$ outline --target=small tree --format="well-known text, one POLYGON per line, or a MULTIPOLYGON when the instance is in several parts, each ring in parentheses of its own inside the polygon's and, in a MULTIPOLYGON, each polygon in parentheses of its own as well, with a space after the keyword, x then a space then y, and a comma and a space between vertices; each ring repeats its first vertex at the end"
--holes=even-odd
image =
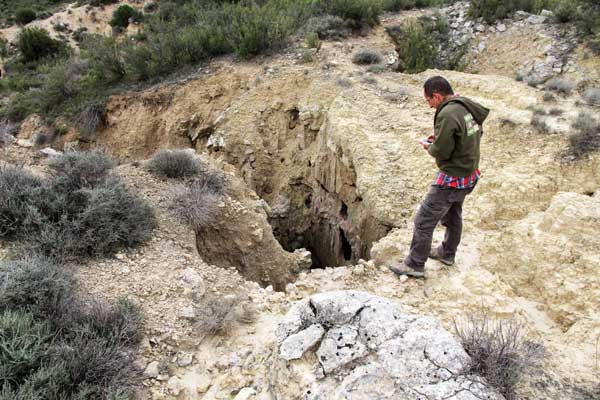
POLYGON ((50 37, 49 33, 45 29, 34 27, 30 28, 25 28, 19 33, 17 41, 17 46, 25 61, 35 61, 58 53, 62 46, 60 42, 50 37))
POLYGON ((18 24, 23 25, 25 25, 32 21, 36 19, 36 13, 31 9, 27 8, 24 8, 17 10, 15 14, 15 20, 18 24))
POLYGON ((113 13, 112 19, 108 23, 113 27, 118 27, 127 28, 129 24, 129 20, 131 19, 138 22, 143 19, 143 14, 139 11, 128 5, 120 5, 113 13))

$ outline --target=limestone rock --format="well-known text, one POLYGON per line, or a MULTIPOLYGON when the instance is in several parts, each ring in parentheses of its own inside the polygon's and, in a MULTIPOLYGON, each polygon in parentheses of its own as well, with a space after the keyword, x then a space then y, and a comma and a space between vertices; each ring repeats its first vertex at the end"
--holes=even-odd
POLYGON ((144 376, 148 378, 156 378, 159 374, 159 362, 157 361, 151 361, 146 367, 144 371, 144 376))
POLYGON ((471 399, 484 398, 492 400, 502 400, 503 396, 486 386, 483 378, 466 375, 465 371, 470 359, 456 339, 439 324, 434 318, 408 314, 389 301, 363 292, 348 291, 319 293, 296 304, 284 319, 278 331, 285 343, 300 337, 293 331, 307 325, 300 316, 314 316, 319 325, 313 324, 300 333, 315 332, 314 338, 326 332, 316 353, 317 360, 306 354, 291 365, 281 356, 284 346, 280 346, 280 354, 277 379, 271 382, 277 395, 314 400, 350 398, 361 399, 424 399, 471 399))
POLYGON ((284 340, 280 347, 280 357, 289 361, 289 360, 301 358, 303 354, 317 344, 321 339, 325 331, 321 325, 317 324, 314 324, 306 329, 290 336, 284 340))
POLYGON ((55 157, 63 153, 48 147, 41 150, 40 149, 40 153, 50 158, 55 157))
POLYGON ((256 392, 253 388, 247 387, 241 389, 239 393, 235 396, 234 400, 248 400, 253 396, 257 393, 256 392))

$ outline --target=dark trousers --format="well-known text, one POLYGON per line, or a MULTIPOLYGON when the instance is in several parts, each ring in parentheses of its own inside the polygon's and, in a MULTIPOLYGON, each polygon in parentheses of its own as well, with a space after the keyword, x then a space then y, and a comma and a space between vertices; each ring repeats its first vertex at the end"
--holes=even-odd
POLYGON ((454 259, 462 235, 462 205, 466 196, 472 192, 473 188, 465 189, 460 189, 432 186, 430 190, 418 211, 414 223, 414 230, 409 254, 405 260, 406 264, 418 270, 422 271, 430 253, 434 229, 440 221, 446 228, 445 236, 440 253, 446 259, 454 259))

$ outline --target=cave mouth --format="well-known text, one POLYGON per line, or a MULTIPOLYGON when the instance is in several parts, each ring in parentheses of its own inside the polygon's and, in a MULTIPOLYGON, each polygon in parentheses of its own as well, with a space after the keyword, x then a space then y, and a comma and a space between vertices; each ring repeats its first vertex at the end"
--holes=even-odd
POLYGON ((285 212, 276 212, 270 216, 269 221, 275 237, 285 251, 291 252, 303 248, 311 252, 312 269, 318 268, 333 267, 354 263, 366 255, 360 253, 363 249, 359 240, 349 232, 359 231, 351 224, 349 216, 351 211, 345 202, 341 201, 335 195, 318 190, 313 192, 291 195, 285 212), (323 204, 329 205, 325 208, 323 204))

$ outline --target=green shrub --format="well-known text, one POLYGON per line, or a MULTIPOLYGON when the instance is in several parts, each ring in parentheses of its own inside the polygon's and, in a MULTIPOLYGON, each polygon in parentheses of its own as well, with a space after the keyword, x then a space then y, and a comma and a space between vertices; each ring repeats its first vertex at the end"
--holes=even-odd
POLYGON ((47 222, 42 224, 39 234, 26 238, 28 247, 34 251, 58 259, 96 257, 113 254, 123 248, 138 246, 150 239, 150 234, 157 224, 152 210, 146 203, 133 193, 116 177, 110 176, 103 182, 92 188, 83 189, 71 194, 66 194, 55 190, 53 202, 49 204, 50 214, 47 222))
POLYGON ((467 373, 483 376, 489 384, 497 389, 508 400, 514 400, 518 398, 515 392, 517 386, 523 377, 531 373, 538 367, 543 355, 543 345, 526 340, 524 336, 522 324, 516 319, 493 321, 487 315, 479 316, 469 316, 464 322, 454 322, 455 331, 465 350, 472 360, 467 373))
POLYGON ((383 12, 383 4, 381 1, 371 0, 331 0, 323 3, 324 11, 329 14, 338 16, 344 19, 351 20, 359 24, 373 25, 377 23, 379 15, 383 12))
POLYGON ((3 391, 16 383, 21 384, 25 382, 32 370, 39 368, 46 359, 47 348, 52 339, 51 331, 48 324, 34 320, 33 316, 23 311, 8 310, 0 312, 0 380, 3 391))
POLYGON ((405 27, 396 27, 386 28, 388 32, 395 42, 397 51, 399 55, 399 61, 398 70, 402 72, 415 73, 421 72, 429 68, 435 64, 438 54, 432 37, 422 25, 413 21, 405 27))
POLYGON ((557 22, 562 23, 572 22, 576 18, 577 14, 577 5, 571 0, 562 0, 555 6, 554 12, 555 18, 557 22))
POLYGON ((0 166, 0 237, 9 239, 13 238, 32 223, 31 216, 31 211, 36 209, 36 202, 44 194, 43 181, 39 178, 22 169, 8 164, 0 166))
POLYGON ((305 42, 308 48, 311 48, 318 49, 321 45, 318 34, 315 32, 309 32, 305 37, 305 42))
POLYGON ((109 23, 110 26, 115 27, 127 28, 129 24, 130 19, 136 22, 141 22, 143 19, 143 14, 138 10, 128 5, 122 5, 113 11, 113 15, 109 23))
POLYGON ((575 132, 570 135, 569 140, 569 152, 577 158, 580 158, 589 153, 600 149, 600 121, 590 114, 585 112, 580 112, 573 125, 575 132))
POLYGON ((33 27, 31 28, 24 28, 19 34, 17 38, 17 46, 25 61, 36 61, 43 58, 57 54, 63 46, 60 42, 51 38, 46 30, 41 28, 33 27))
POLYGON ((50 256, 57 259, 109 255, 124 247, 134 247, 148 240, 157 222, 150 207, 117 178, 109 174, 110 161, 100 152, 84 153, 72 152, 57 157, 50 161, 51 178, 44 182, 15 167, 5 167, 0 170, 0 191, 3 195, 0 201, 0 219, 2 223, 2 237, 27 243, 28 250, 50 256))
POLYGON ((362 51, 355 52, 352 57, 352 62, 356 64, 362 65, 379 64, 382 60, 382 56, 377 52, 370 50, 360 50, 362 51))
POLYGON ((71 274, 63 268, 59 268, 46 258, 38 256, 29 256, 21 260, 0 262, 0 313, 9 310, 18 310, 29 313, 37 319, 55 321, 64 311, 64 306, 70 302, 74 286, 74 281, 71 274))
POLYGON ((32 21, 36 19, 36 12, 31 9, 27 8, 24 8, 17 10, 15 14, 15 20, 18 24, 23 25, 25 25, 32 21))
POLYGON ((162 150, 158 152, 148 161, 147 168, 150 172, 156 175, 169 178, 182 178, 197 175, 200 171, 202 165, 193 152, 186 150, 162 150))

